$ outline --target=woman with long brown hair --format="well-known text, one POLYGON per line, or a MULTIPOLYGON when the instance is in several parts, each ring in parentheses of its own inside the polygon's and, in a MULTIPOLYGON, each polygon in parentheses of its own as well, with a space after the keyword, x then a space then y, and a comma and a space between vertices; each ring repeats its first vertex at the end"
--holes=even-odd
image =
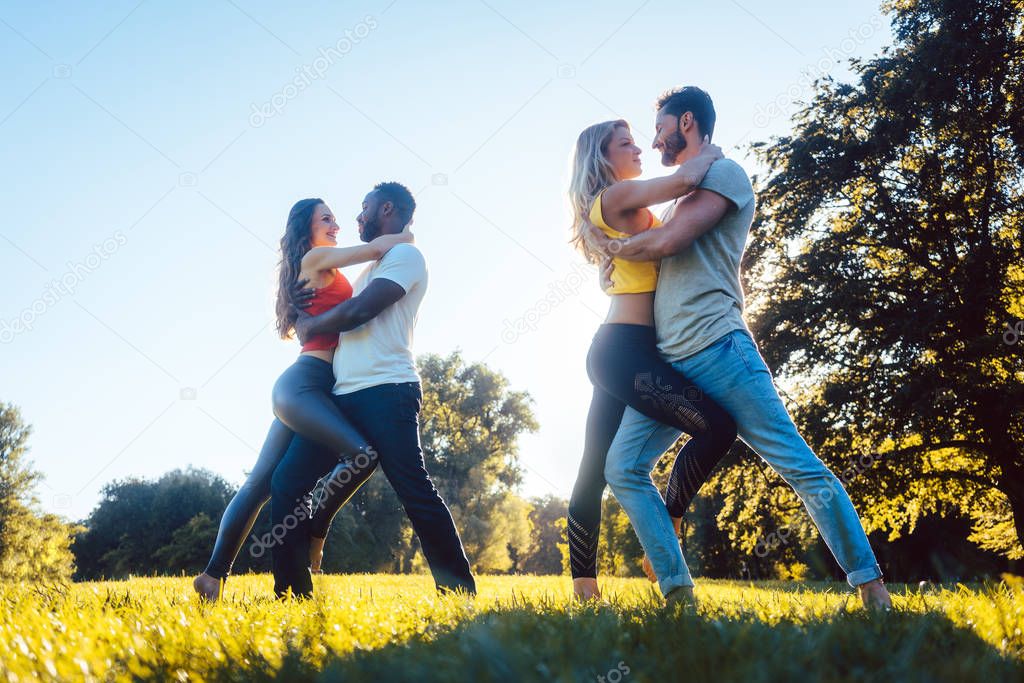
MULTIPOLYGON (((278 379, 271 393, 275 418, 253 470, 225 509, 209 565, 194 581, 194 590, 206 599, 217 599, 234 561, 259 512, 270 497, 272 474, 287 450, 295 432, 329 446, 339 457, 339 463, 324 483, 322 497, 312 517, 310 557, 312 571, 319 571, 323 547, 333 516, 377 468, 377 454, 329 398, 335 380, 331 366, 339 335, 316 335, 303 344, 299 357, 278 379)), ((278 334, 284 339, 292 339, 297 314, 288 296, 298 281, 307 279, 316 292, 306 312, 316 315, 350 298, 354 289, 338 268, 379 259, 394 245, 414 240, 410 232, 381 236, 368 243, 351 247, 337 247, 338 224, 328 206, 318 197, 298 201, 290 211, 282 240, 276 308, 278 334)))

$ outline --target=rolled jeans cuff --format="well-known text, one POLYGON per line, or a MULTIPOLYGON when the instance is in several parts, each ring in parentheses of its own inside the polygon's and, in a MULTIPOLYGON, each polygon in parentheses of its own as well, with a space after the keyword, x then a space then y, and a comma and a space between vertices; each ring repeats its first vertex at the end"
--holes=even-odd
POLYGON ((693 587, 694 583, 692 578, 688 573, 671 576, 659 581, 659 588, 664 596, 666 596, 673 590, 680 587, 693 587))
POLYGON ((874 566, 850 572, 847 576, 848 583, 854 587, 864 584, 882 577, 880 566, 876 563, 874 566))

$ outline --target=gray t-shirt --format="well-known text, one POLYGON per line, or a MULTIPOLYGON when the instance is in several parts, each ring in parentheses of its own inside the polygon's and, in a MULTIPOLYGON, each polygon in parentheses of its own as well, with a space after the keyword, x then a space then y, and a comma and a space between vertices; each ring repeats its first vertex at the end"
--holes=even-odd
POLYGON ((661 261, 654 306, 659 351, 669 360, 675 361, 699 352, 730 331, 746 328, 742 315, 744 299, 739 277, 739 265, 755 210, 755 201, 751 182, 742 167, 730 159, 722 159, 713 163, 699 187, 719 194, 731 202, 730 208, 719 222, 700 237, 688 248, 661 261))

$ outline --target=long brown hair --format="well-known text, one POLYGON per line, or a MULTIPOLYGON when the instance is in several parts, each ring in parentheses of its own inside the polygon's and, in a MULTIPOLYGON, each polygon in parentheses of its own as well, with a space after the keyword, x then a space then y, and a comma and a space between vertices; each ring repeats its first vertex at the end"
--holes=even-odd
POLYGON ((311 224, 314 212, 317 206, 324 203, 321 198, 307 198, 296 202, 289 212, 285 232, 280 241, 281 257, 279 264, 279 285, 276 302, 276 329, 282 339, 290 339, 293 335, 297 314, 291 304, 289 293, 297 281, 301 270, 301 260, 310 249, 312 244, 311 224))

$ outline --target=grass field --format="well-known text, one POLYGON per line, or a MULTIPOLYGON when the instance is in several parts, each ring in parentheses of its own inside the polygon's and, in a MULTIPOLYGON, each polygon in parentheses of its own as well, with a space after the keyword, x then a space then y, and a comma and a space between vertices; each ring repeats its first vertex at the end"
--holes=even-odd
POLYGON ((995 681, 1024 680, 1024 585, 1002 583, 984 587, 952 587, 924 592, 894 585, 896 610, 886 615, 867 615, 843 584, 699 582, 699 611, 665 610, 648 582, 634 578, 604 581, 606 604, 582 608, 570 604, 567 577, 479 577, 479 598, 436 597, 429 578, 420 576, 356 575, 318 577, 313 601, 278 602, 270 598, 269 575, 232 577, 222 602, 202 605, 192 594, 189 578, 148 578, 37 589, 0 584, 0 667, 8 680, 192 680, 499 681, 591 681, 609 683, 652 681, 995 681))

